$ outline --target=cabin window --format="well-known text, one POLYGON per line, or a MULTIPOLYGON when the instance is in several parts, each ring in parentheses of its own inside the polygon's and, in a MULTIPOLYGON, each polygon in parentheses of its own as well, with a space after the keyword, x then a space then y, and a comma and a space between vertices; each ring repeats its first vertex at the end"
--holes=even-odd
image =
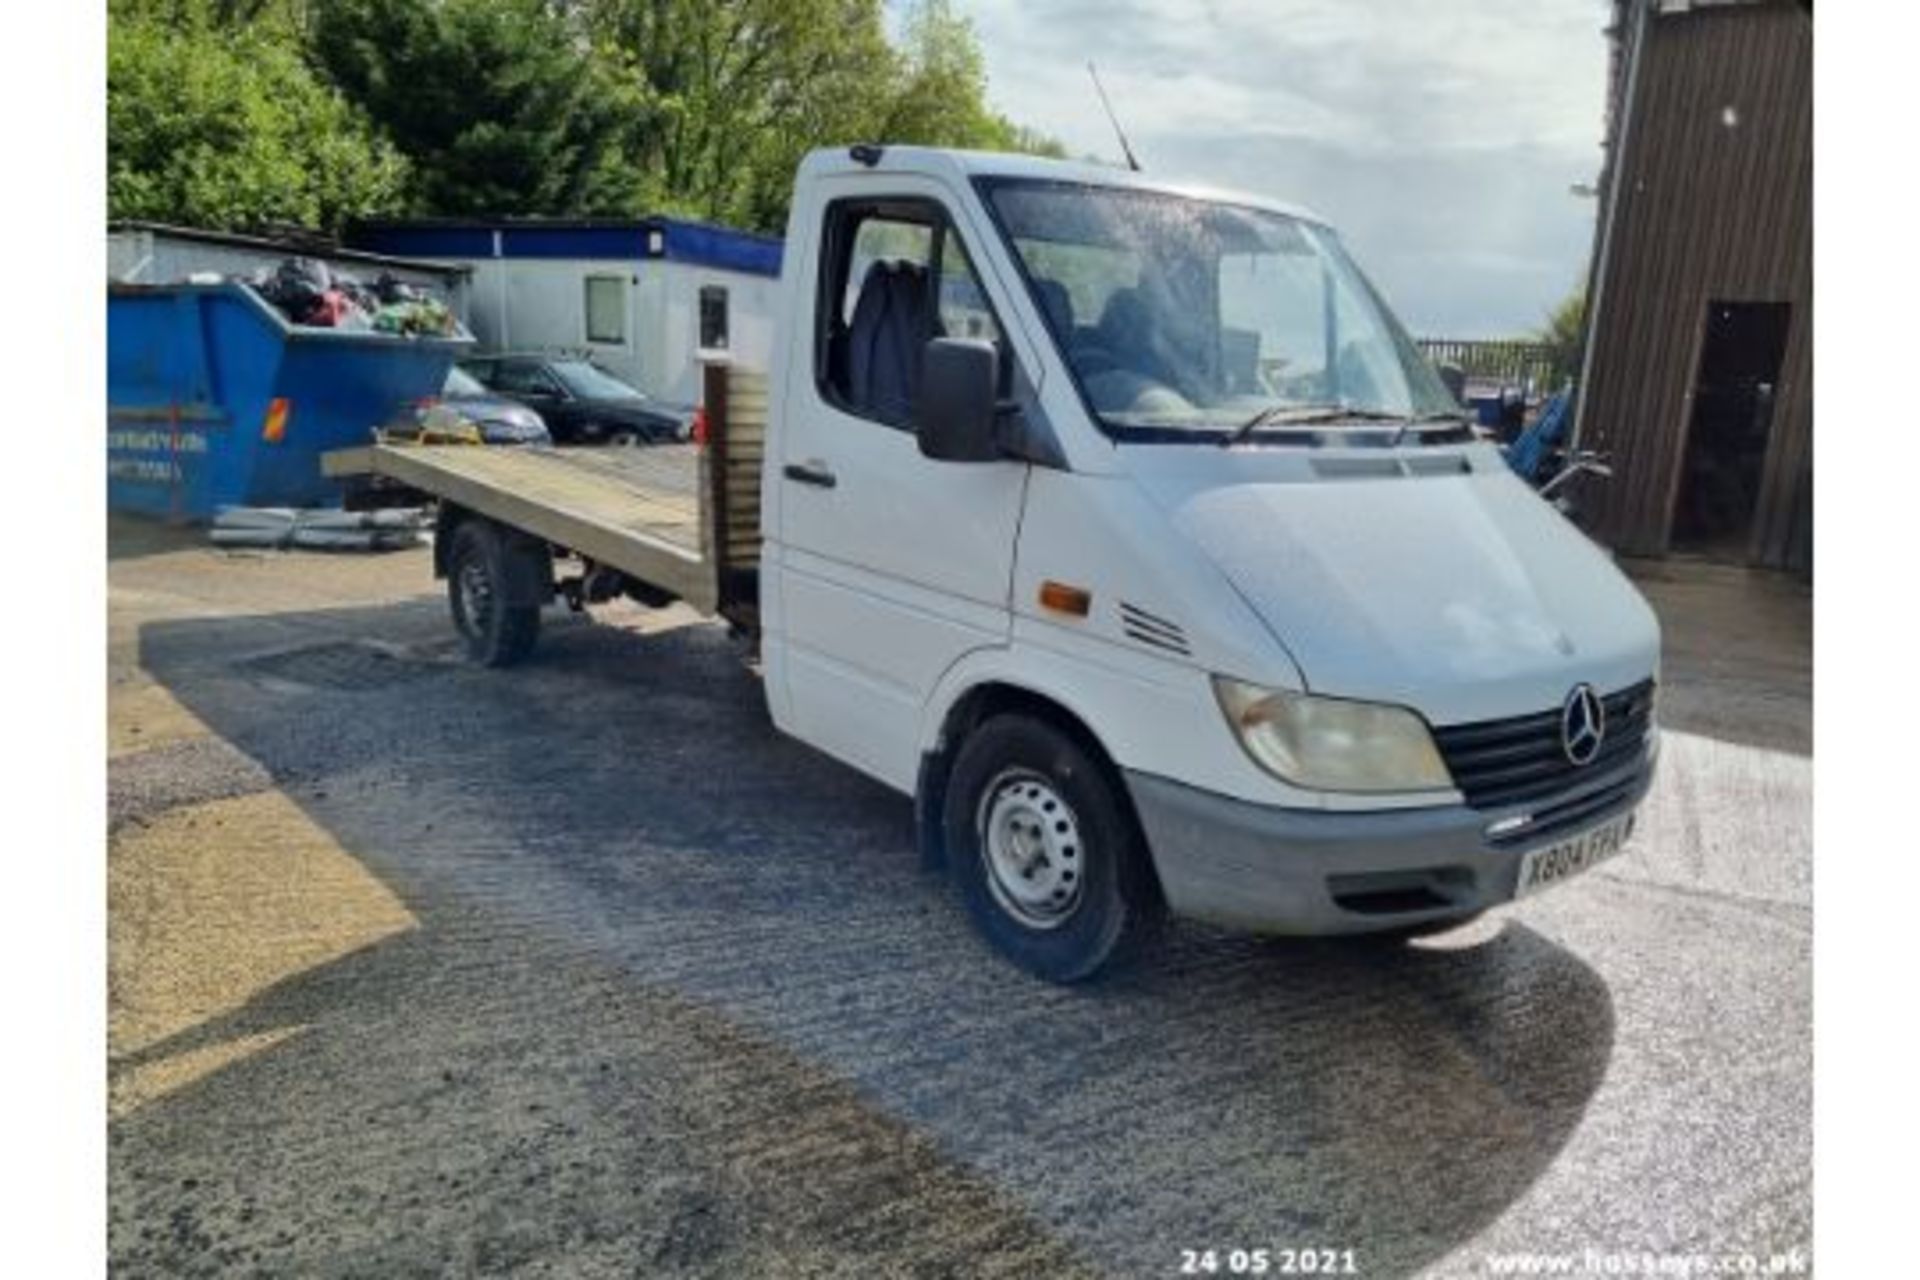
POLYGON ((709 285, 700 288, 698 297, 699 313, 699 347, 704 350, 723 351, 729 349, 729 306, 728 291, 725 287, 709 285))
POLYGON ((598 344, 624 345, 626 341, 626 278, 616 276, 589 276, 585 281, 586 341, 598 344))
POLYGON ((964 246, 939 204, 919 197, 835 201, 827 210, 826 246, 822 249, 815 379, 825 399, 848 413, 909 431, 914 429, 919 367, 927 340, 939 336, 980 338, 993 342, 1000 352, 999 380, 1002 396, 1010 395, 1013 365, 1000 329, 964 246), (863 301, 873 328, 859 334, 863 301))

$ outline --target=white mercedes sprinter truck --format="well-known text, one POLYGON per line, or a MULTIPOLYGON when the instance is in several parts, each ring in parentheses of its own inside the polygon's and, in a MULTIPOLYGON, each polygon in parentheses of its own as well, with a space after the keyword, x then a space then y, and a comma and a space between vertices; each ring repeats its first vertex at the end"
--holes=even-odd
MULTIPOLYGON (((1568 878, 1621 849, 1654 771, 1658 628, 1651 610, 1605 553, 1519 480, 1471 424, 1323 220, 1262 198, 1187 190, 1132 172, 1001 155, 861 146, 812 154, 799 169, 784 252, 782 322, 766 390, 757 569, 698 597, 660 587, 758 626, 770 712, 778 728, 914 797, 924 855, 948 870, 977 926, 1028 971, 1062 982, 1090 976, 1164 911, 1277 934, 1412 932, 1444 926, 1568 878)), ((509 504, 443 488, 442 561, 460 618, 463 571, 502 565, 495 596, 521 611, 549 595, 559 552, 608 563, 524 512, 530 480, 509 504)))

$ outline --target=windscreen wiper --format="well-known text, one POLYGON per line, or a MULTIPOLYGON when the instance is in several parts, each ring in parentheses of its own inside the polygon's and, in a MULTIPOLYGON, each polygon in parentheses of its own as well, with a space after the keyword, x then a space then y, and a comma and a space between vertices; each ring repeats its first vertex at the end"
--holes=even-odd
POLYGON ((1404 414, 1337 404, 1305 405, 1292 406, 1276 404, 1261 410, 1232 431, 1222 442, 1222 447, 1231 447, 1242 443, 1257 430, 1270 426, 1293 426, 1347 421, 1392 422, 1408 422, 1404 414))
POLYGON ((1471 425, 1473 420, 1464 412, 1456 410, 1442 410, 1406 418, 1390 443, 1390 447, 1396 447, 1401 444, 1407 432, 1418 425, 1444 422, 1451 422, 1464 425, 1471 425))

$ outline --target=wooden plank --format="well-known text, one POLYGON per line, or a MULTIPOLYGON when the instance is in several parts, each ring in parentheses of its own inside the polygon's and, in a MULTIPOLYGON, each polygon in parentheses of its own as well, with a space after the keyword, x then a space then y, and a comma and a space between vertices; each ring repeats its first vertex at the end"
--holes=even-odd
POLYGON ((700 523, 701 550, 718 566, 716 577, 724 581, 729 565, 726 534, 729 524, 728 495, 724 481, 730 442, 730 387, 725 366, 709 364, 703 368, 702 400, 706 426, 705 448, 699 459, 699 481, 701 492, 707 495, 707 518, 700 523))
POLYGON ((757 568, 760 551, 760 498, 767 416, 770 410, 768 380, 762 372, 737 366, 712 370, 708 388, 709 406, 722 405, 713 459, 720 470, 714 482, 718 550, 716 556, 723 570, 757 568))

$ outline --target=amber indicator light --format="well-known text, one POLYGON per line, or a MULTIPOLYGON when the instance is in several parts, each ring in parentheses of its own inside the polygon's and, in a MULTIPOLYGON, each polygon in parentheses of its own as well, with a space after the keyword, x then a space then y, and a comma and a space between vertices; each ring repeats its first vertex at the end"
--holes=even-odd
POLYGON ((1088 616, 1092 596, 1087 590, 1051 580, 1041 582, 1038 594, 1039 603, 1047 609, 1080 617, 1088 616))

